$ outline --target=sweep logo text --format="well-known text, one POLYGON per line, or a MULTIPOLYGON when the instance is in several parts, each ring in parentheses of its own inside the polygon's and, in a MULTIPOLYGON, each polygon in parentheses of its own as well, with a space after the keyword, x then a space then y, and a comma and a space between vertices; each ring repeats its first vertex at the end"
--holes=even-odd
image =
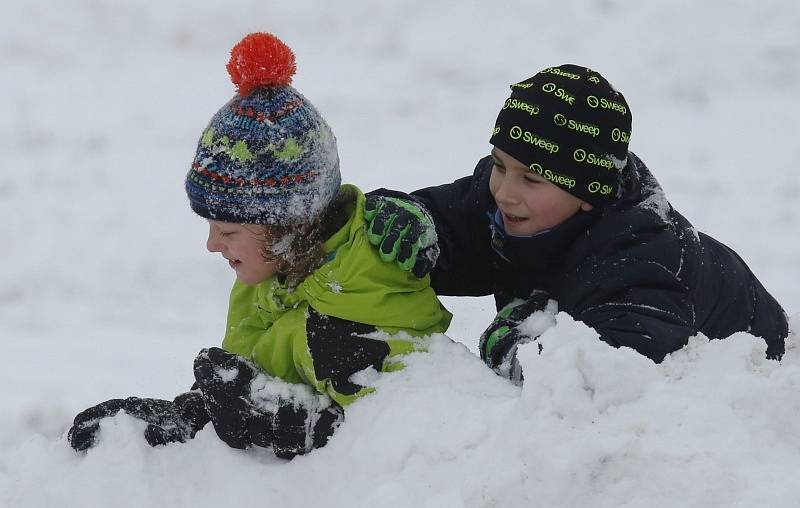
POLYGON ((595 125, 577 121, 573 119, 569 119, 558 112, 553 118, 556 125, 560 127, 567 127, 567 128, 581 133, 590 135, 593 137, 600 135, 600 129, 595 125))
POLYGON ((613 189, 612 186, 606 184, 602 184, 596 181, 592 181, 588 186, 589 193, 595 193, 599 192, 602 195, 607 195, 611 193, 613 189))
POLYGON ((613 162, 606 158, 598 156, 592 153, 588 153, 583 149, 579 148, 574 151, 573 157, 576 162, 600 166, 606 169, 611 170, 614 166, 613 162))
POLYGON ((534 116, 539 114, 540 110, 539 106, 534 104, 530 104, 520 100, 510 98, 506 100, 502 109, 517 109, 529 113, 530 116, 534 116))
POLYGON ((552 183, 572 189, 576 184, 576 180, 570 177, 556 173, 548 169, 543 169, 541 165, 537 163, 533 163, 528 167, 533 171, 552 183))
POLYGON ((613 141, 618 142, 629 143, 630 137, 630 133, 623 131, 618 128, 614 128, 611 133, 611 137, 613 141))
POLYGON ((548 93, 551 93, 557 97, 570 105, 573 105, 576 98, 567 91, 562 88, 557 87, 556 83, 546 83, 546 84, 542 86, 542 90, 548 93))
POLYGON ((576 74, 565 71, 557 67, 551 67, 541 71, 542 74, 547 73, 565 77, 569 79, 575 80, 579 80, 580 76, 576 74))
POLYGON ((595 108, 599 107, 603 109, 608 109, 616 111, 624 115, 627 114, 627 107, 622 104, 602 98, 598 98, 595 96, 591 95, 587 97, 587 103, 590 107, 595 108))
POLYGON ((549 140, 540 137, 535 134, 528 131, 524 131, 520 126, 512 126, 509 132, 511 139, 517 140, 521 138, 525 142, 535 146, 540 149, 547 151, 551 154, 557 153, 560 149, 558 144, 549 140))

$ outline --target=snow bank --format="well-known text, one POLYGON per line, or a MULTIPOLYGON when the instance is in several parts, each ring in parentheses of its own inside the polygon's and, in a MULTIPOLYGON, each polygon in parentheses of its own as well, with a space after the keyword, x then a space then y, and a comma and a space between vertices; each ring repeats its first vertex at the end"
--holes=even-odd
MULTIPOLYGON (((720 342, 698 337, 658 366, 631 350, 611 348, 597 339, 595 331, 561 313, 556 326, 541 336, 542 352, 532 343, 519 349, 526 379, 522 390, 494 375, 462 345, 438 335, 429 352, 410 355, 406 370, 375 377, 376 393, 350 406, 346 421, 326 447, 286 463, 265 450, 234 451, 217 439, 210 425, 189 443, 150 448, 142 438, 143 424, 125 415, 103 422, 100 444, 83 455, 72 451, 62 436, 30 435, 0 459, 0 506, 55 506, 213 506, 224 503, 294 506, 678 506, 793 506, 800 497, 800 436, 799 359, 796 338, 791 336, 783 362, 765 361, 763 341, 742 332, 720 342)), ((800 316, 794 317, 792 328, 800 324, 800 316)))

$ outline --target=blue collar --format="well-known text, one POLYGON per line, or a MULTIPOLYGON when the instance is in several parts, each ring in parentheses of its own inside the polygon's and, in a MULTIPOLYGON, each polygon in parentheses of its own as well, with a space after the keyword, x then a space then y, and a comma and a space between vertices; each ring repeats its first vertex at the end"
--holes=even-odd
POLYGON ((503 260, 521 268, 526 267, 537 267, 542 268, 562 258, 566 253, 570 245, 578 236, 586 231, 600 214, 600 210, 596 209, 590 212, 580 211, 557 226, 530 236, 517 236, 509 234, 504 228, 501 211, 487 212, 491 234, 491 245, 494 252, 503 260))
POLYGON ((538 232, 532 235, 513 235, 509 233, 505 230, 504 224, 502 218, 502 213, 498 208, 494 214, 488 213, 491 221, 494 227, 498 228, 503 234, 509 237, 518 238, 530 238, 549 233, 551 231, 550 229, 538 232))

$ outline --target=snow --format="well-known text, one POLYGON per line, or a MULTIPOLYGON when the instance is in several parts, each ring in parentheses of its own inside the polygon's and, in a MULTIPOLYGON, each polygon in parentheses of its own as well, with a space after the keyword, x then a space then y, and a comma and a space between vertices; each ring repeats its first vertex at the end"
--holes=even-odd
POLYGON ((330 399, 325 395, 319 394, 309 386, 300 384, 294 384, 282 382, 271 376, 259 374, 252 381, 250 387, 250 397, 259 407, 273 414, 278 410, 277 400, 281 399, 291 401, 296 404, 301 404, 305 408, 324 408, 330 406, 330 399))
POLYGON ((280 498, 280 506, 340 505, 348 506, 781 506, 800 499, 796 468, 800 442, 799 402, 795 396, 800 377, 796 338, 783 364, 765 360, 763 344, 742 332, 724 342, 698 338, 659 366, 630 350, 616 350, 597 340, 594 332, 561 313, 556 327, 542 335, 542 354, 533 343, 521 347, 519 355, 527 379, 521 391, 488 371, 464 346, 439 336, 427 354, 412 353, 405 370, 372 378, 380 393, 352 404, 345 423, 326 447, 286 464, 263 450, 240 451, 226 448, 208 427, 189 443, 152 449, 138 438, 145 426, 126 415, 102 422, 102 442, 83 456, 74 453, 60 440, 33 434, 7 455, 6 506, 214 506, 232 498, 249 505, 280 498))
POLYGON ((0 506, 214 506, 231 501, 288 506, 627 506, 796 506, 800 500, 800 423, 798 338, 791 336, 783 362, 763 361, 763 342, 742 332, 724 341, 696 340, 658 366, 628 350, 609 348, 590 330, 561 313, 540 342, 519 348, 526 384, 520 389, 498 378, 475 357, 478 337, 495 313, 492 299, 444 299, 456 316, 447 338, 435 337, 430 353, 412 355, 405 370, 389 374, 361 373, 379 391, 353 405, 329 446, 286 463, 265 450, 230 450, 208 427, 189 443, 152 449, 141 438, 142 424, 124 415, 102 422, 102 443, 85 454, 75 454, 63 438, 76 412, 105 399, 132 395, 169 398, 191 387, 194 355, 221 342, 232 275, 223 259, 205 252, 206 223, 190 212, 182 185, 200 135, 214 112, 234 94, 224 68, 230 47, 251 30, 275 31, 297 53, 298 70, 293 85, 320 110, 337 136, 343 179, 367 190, 383 186, 406 191, 463 177, 488 150, 487 139, 510 85, 552 65, 571 61, 598 70, 624 93, 634 115, 631 147, 653 171, 671 204, 697 227, 734 248, 793 317, 791 329, 800 327, 799 224, 800 101, 795 98, 800 80, 800 13, 789 0, 753 3, 623 0, 503 3, 430 1, 321 3, 308 1, 150 2, 143 0, 35 0, 5 4, 0 19, 0 55, 5 79, 0 80, 0 214, 0 246, 0 338, 5 360, 0 379, 0 506))
POLYGON ((519 328, 523 333, 530 337, 537 337, 556 324, 555 316, 558 311, 558 303, 554 300, 548 300, 547 304, 544 310, 534 312, 520 323, 519 328))
POLYGON ((215 370, 216 375, 220 377, 222 381, 226 383, 234 381, 239 375, 239 370, 236 368, 224 369, 226 368, 216 367, 215 370))

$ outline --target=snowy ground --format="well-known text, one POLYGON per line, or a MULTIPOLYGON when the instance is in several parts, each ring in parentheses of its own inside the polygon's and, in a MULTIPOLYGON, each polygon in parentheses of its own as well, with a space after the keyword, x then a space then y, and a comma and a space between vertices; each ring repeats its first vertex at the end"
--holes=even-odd
POLYGON ((403 2, 213 1, 171 2, 91 0, 37 1, 4 4, 0 18, 0 150, 4 157, 0 172, 0 340, 6 364, 0 375, 0 506, 212 506, 233 501, 288 506, 728 506, 797 506, 800 502, 800 352, 793 336, 783 363, 761 361, 762 343, 744 334, 710 344, 699 338, 659 367, 629 351, 609 349, 588 329, 565 316, 543 338, 544 354, 521 350, 527 383, 521 391, 495 377, 469 352, 494 311, 491 299, 446 299, 457 318, 447 335, 467 346, 440 340, 430 354, 413 357, 407 370, 380 378, 379 393, 350 407, 347 423, 326 448, 285 464, 264 451, 231 451, 207 428, 191 443, 153 450, 142 443, 136 421, 121 416, 104 427, 102 444, 83 456, 69 450, 62 436, 77 411, 102 400, 126 394, 169 398, 191 385, 191 361, 199 348, 220 343, 232 274, 223 261, 204 251, 205 223, 189 211, 181 183, 207 119, 234 93, 224 70, 227 50, 248 31, 274 31, 295 50, 299 62, 295 85, 321 109, 338 136, 344 179, 367 190, 379 186, 409 190, 462 177, 486 151, 490 128, 510 84, 551 65, 573 61, 599 70, 626 95, 635 119, 631 148, 649 164, 672 201, 696 226, 735 248, 790 314, 800 313, 800 177, 800 100, 800 15, 793 2, 658 1, 458 2, 415 0, 403 2))

